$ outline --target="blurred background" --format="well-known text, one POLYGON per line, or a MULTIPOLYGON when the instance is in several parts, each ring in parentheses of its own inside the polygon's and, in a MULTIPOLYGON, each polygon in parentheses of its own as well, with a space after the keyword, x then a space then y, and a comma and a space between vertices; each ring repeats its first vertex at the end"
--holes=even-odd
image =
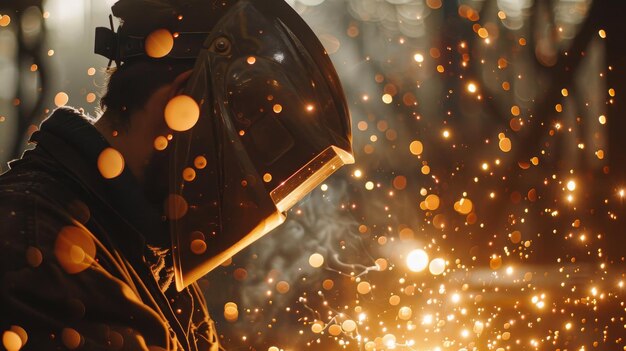
MULTIPOLYGON (((625 90, 625 1, 555 0, 290 0, 290 4, 306 19, 327 49, 339 73, 351 107, 356 165, 344 168, 290 212, 287 223, 200 281, 226 350, 466 350, 626 350, 625 262, 626 112, 621 95, 625 90)), ((0 172, 27 147, 28 137, 54 108, 69 104, 97 117, 107 59, 93 55, 94 26, 109 26, 109 8, 116 0, 0 0, 0 172)))

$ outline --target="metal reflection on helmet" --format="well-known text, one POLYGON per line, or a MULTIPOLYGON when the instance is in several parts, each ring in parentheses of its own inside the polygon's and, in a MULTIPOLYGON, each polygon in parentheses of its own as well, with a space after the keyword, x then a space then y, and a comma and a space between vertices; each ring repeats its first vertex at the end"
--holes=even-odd
POLYGON ((354 162, 351 145, 350 119, 344 95, 334 68, 318 39, 300 17, 282 0, 242 0, 236 2, 216 25, 204 44, 185 92, 200 105, 201 116, 192 129, 174 134, 170 198, 176 198, 178 203, 168 206, 184 206, 185 212, 170 217, 176 285, 179 290, 201 277, 233 255, 282 223, 288 210, 342 165, 354 162), (197 159, 202 159, 203 167, 197 167, 197 159))

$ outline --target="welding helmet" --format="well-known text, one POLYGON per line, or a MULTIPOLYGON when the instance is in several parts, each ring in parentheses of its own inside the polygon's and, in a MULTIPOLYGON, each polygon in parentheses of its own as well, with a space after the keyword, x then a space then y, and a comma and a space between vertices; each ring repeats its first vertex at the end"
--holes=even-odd
MULTIPOLYGON (((176 32, 172 34, 174 44, 164 58, 175 59, 195 58, 195 66, 183 94, 171 100, 165 112, 166 121, 173 131, 168 147, 171 154, 169 171, 170 193, 166 201, 165 211, 170 224, 176 287, 180 291, 283 222, 289 209, 344 164, 354 163, 349 111, 337 74, 324 48, 313 32, 294 10, 282 0, 212 0, 207 15, 213 22, 206 32, 176 32)), ((126 36, 100 27, 97 31, 96 51, 120 63, 144 54, 148 38, 126 36)), ((196 11, 193 16, 203 16, 196 11)))

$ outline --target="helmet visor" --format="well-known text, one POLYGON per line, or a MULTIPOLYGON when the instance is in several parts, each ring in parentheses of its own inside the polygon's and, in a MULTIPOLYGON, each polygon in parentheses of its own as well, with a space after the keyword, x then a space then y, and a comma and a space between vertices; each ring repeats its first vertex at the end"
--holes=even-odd
POLYGON ((170 181, 170 193, 166 209, 171 225, 176 286, 179 290, 196 280, 283 222, 287 211, 308 193, 342 165, 354 162, 351 145, 350 119, 344 95, 334 68, 322 45, 304 21, 283 0, 241 0, 234 3, 214 28, 201 51, 184 94, 197 103, 200 112, 198 120, 176 129, 171 145, 173 154, 170 181))

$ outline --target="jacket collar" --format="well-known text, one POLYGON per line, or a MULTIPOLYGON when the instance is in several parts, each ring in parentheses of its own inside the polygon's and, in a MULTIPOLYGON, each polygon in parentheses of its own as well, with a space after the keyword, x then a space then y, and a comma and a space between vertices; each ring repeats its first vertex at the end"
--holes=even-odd
POLYGON ((116 220, 132 229, 130 238, 126 232, 116 230, 110 234, 118 247, 133 251, 135 255, 143 255, 147 243, 159 246, 169 246, 169 239, 166 223, 162 221, 159 211, 145 199, 141 187, 130 171, 126 169, 117 177, 113 179, 106 179, 102 177, 97 167, 97 160, 102 151, 111 146, 92 124, 88 117, 77 110, 69 108, 59 108, 51 116, 42 123, 39 131, 34 133, 30 140, 38 145, 35 150, 42 149, 51 155, 78 184, 90 198, 116 217, 116 220))

